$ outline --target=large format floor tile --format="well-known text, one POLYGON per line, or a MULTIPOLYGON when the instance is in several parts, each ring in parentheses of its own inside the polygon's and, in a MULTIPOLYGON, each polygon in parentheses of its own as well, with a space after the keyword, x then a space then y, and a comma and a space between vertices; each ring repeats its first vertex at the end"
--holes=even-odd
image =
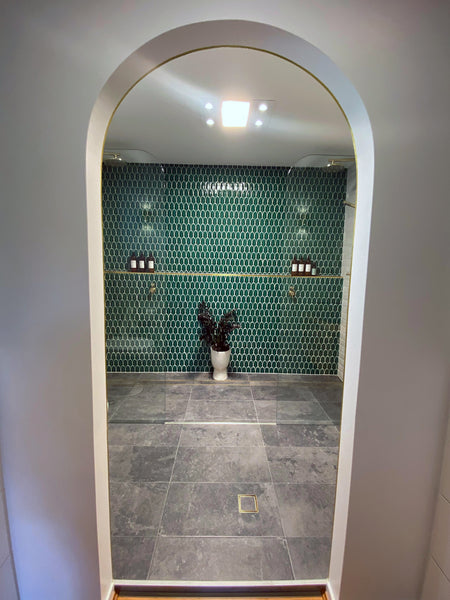
POLYGON ((185 417, 185 421, 198 422, 255 422, 257 421, 254 403, 252 400, 238 400, 224 401, 195 399, 191 399, 188 404, 185 417))
POLYGON ((119 401, 116 409, 111 415, 110 422, 135 423, 133 422, 163 423, 167 421, 183 421, 188 403, 188 398, 180 395, 169 397, 162 393, 153 395, 146 393, 141 393, 133 396, 128 396, 124 399, 119 401))
POLYGON ((335 402, 321 401, 320 404, 322 408, 325 412, 330 420, 336 425, 339 426, 341 421, 342 406, 342 402, 335 402))
POLYGON ((287 540, 295 579, 326 579, 328 576, 331 545, 331 537, 318 538, 312 537, 310 538, 288 538, 287 540))
MULTIPOLYGON (((258 581, 327 578, 334 502, 342 391, 342 383, 335 377, 261 374, 233 375, 224 383, 214 382, 210 373, 108 374, 109 426, 108 430, 113 568, 114 578, 193 581, 258 581), (251 513, 239 512, 238 494, 256 495, 259 512, 251 513)), ((241 508, 248 509, 255 505, 247 498, 241 508)))
POLYGON ((147 578, 155 543, 155 537, 115 536, 112 540, 112 556, 113 578, 118 579, 145 580, 147 578))
POLYGON ((271 478, 265 449, 261 447, 248 448, 242 447, 204 447, 200 448, 180 447, 177 456, 171 481, 198 482, 268 482, 271 478))
POLYGON ((310 390, 298 385, 278 385, 270 387, 266 385, 267 386, 253 386, 252 389, 253 397, 255 401, 265 400, 288 401, 311 401, 315 400, 315 396, 310 390))
POLYGON ((153 446, 177 446, 180 437, 181 429, 181 425, 171 423, 159 424, 133 423, 110 423, 108 427, 108 439, 109 445, 153 446))
POLYGON ((227 484, 223 483, 171 483, 169 490, 161 526, 162 535, 206 536, 283 536, 276 498, 272 484, 256 483, 227 484), (257 496, 259 513, 253 514, 240 514, 238 504, 238 494, 253 494, 257 496))
POLYGON ((338 457, 337 448, 279 447, 268 447, 267 452, 272 478, 275 483, 318 483, 335 484, 337 471, 337 459, 338 457))
POLYGON ((159 580, 238 581, 289 580, 293 579, 286 543, 283 539, 278 538, 232 537, 159 537, 150 573, 150 578, 159 580))
POLYGON ((265 445, 270 446, 301 447, 337 447, 339 444, 339 433, 337 429, 334 425, 322 424, 317 425, 289 424, 282 424, 278 425, 261 425, 261 429, 265 445))
POLYGON ((292 424, 311 424, 330 423, 330 420, 318 401, 314 400, 295 401, 289 400, 278 401, 274 400, 262 400, 255 401, 255 405, 259 422, 270 422, 292 424))
POLYGON ((180 446, 199 447, 232 447, 234 446, 245 447, 264 446, 260 426, 256 424, 224 424, 216 425, 212 423, 211 424, 201 425, 188 424, 183 426, 180 441, 180 446))
POLYGON ((284 530, 286 537, 324 537, 329 536, 332 530, 332 525, 334 506, 335 486, 328 484, 311 484, 275 484, 275 488, 284 530))
POLYGON ((173 468, 176 452, 176 447, 170 446, 110 446, 109 453, 109 471, 111 480, 130 481, 169 481, 173 468))
POLYGON ((112 480, 110 484, 111 530, 113 536, 136 536, 149 537, 157 534, 167 492, 168 483, 138 482, 124 482, 112 480))

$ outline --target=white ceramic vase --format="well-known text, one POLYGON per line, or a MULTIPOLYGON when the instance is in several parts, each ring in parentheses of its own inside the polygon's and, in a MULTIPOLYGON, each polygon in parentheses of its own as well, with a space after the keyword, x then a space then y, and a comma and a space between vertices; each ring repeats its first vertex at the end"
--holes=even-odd
POLYGON ((224 351, 216 351, 211 348, 211 361, 214 369, 213 374, 213 379, 216 381, 223 381, 227 380, 228 376, 227 369, 230 361, 231 349, 224 351))

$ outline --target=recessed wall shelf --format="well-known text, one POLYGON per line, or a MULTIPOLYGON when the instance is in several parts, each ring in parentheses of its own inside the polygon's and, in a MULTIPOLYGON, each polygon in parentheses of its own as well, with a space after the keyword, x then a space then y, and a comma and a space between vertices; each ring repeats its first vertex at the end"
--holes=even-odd
POLYGON ((152 273, 143 271, 135 271, 105 270, 104 273, 107 274, 141 275, 148 275, 193 276, 205 276, 212 277, 210 276, 229 277, 252 277, 283 278, 299 280, 330 279, 343 279, 343 276, 331 275, 299 276, 293 276, 289 274, 263 274, 231 273, 197 272, 156 272, 152 273))

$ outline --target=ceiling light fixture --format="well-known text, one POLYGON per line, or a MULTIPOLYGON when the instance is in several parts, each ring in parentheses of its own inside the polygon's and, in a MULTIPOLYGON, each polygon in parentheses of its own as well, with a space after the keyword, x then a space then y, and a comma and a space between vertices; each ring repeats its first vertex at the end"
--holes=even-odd
POLYGON ((213 104, 211 102, 207 102, 205 105, 205 109, 208 110, 208 111, 213 109, 213 104))
POLYGON ((268 107, 269 106, 265 103, 260 103, 258 107, 258 108, 260 112, 264 112, 267 111, 268 107))
POLYGON ((206 124, 211 127, 212 126, 215 124, 214 120, 211 118, 210 118, 206 120, 206 124))
POLYGON ((261 127, 263 125, 263 121, 259 119, 255 121, 255 126, 257 127, 261 127))
POLYGON ((250 102, 238 101, 222 101, 222 125, 225 127, 246 127, 248 121, 250 106, 250 102))

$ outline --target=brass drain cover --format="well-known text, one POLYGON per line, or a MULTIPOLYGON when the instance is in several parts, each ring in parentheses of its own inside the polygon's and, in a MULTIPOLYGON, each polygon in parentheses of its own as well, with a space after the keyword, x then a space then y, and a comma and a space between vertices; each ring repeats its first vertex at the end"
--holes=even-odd
POLYGON ((239 494, 238 499, 239 513, 258 513, 259 511, 257 499, 257 495, 245 494, 239 494))

